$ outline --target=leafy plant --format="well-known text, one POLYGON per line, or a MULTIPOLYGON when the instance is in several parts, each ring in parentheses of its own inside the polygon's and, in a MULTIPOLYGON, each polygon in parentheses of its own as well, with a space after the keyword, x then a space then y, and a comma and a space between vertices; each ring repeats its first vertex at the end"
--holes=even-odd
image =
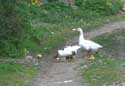
POLYGON ((1 28, 0 32, 1 36, 0 34, 0 46, 1 50, 0 51, 0 55, 5 56, 12 56, 12 57, 24 55, 23 54, 22 48, 25 46, 21 46, 21 42, 23 42, 25 38, 26 40, 28 37, 31 26, 30 28, 30 24, 28 20, 29 18, 27 10, 27 2, 15 0, 0 0, 0 14, 1 12, 0 17, 0 30, 1 28))
POLYGON ((96 11, 96 12, 101 14, 102 15, 109 15, 118 13, 121 8, 122 8, 122 4, 121 0, 76 0, 76 5, 85 10, 96 11))
MULTIPOLYGON (((19 57, 24 55, 25 53, 25 49, 29 50, 33 50, 35 48, 36 52, 37 51, 39 46, 45 47, 43 46, 47 45, 48 46, 52 45, 48 43, 46 39, 50 40, 51 42, 51 38, 48 37, 51 35, 49 35, 51 31, 56 33, 55 34, 51 36, 55 37, 60 35, 58 35, 61 31, 64 35, 63 31, 67 31, 71 28, 78 27, 80 26, 86 28, 94 27, 99 24, 95 23, 98 18, 106 17, 104 16, 118 13, 121 7, 121 5, 120 1, 116 0, 77 0, 75 1, 77 6, 76 5, 75 9, 67 4, 61 3, 62 2, 57 2, 56 0, 51 2, 51 1, 45 4, 40 6, 32 4, 31 5, 31 0, 20 0, 22 1, 16 0, 0 0, 0 30, 0 55, 3 56, 19 57)), ((57 46, 55 45, 59 43, 58 38, 55 38, 55 43, 53 40, 52 46, 57 46)), ((61 37, 62 41, 63 40, 65 38, 61 37)), ((100 23, 99 20, 98 23, 100 23)))

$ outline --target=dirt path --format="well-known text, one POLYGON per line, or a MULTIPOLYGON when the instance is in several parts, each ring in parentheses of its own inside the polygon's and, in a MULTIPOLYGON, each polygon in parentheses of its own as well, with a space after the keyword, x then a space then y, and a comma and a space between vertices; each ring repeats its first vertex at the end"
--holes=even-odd
MULTIPOLYGON (((39 76, 36 81, 35 86, 87 86, 85 85, 81 85, 79 81, 80 81, 81 77, 80 78, 79 68, 80 64, 84 63, 84 59, 82 58, 78 58, 73 62, 63 62, 57 63, 50 61, 49 61, 45 64, 50 64, 48 65, 47 65, 45 69, 41 70, 43 71, 39 76)), ((98 29, 90 32, 86 32, 85 35, 86 38, 91 39, 97 36, 101 35, 105 33, 111 32, 115 30, 121 29, 125 29, 125 21, 121 21, 119 22, 115 22, 107 24, 106 24, 102 27, 101 27, 98 29)), ((66 44, 67 45, 68 43, 68 45, 72 44, 77 43, 78 40, 78 36, 73 39, 69 40, 66 44)), ((78 57, 82 57, 80 56, 82 55, 78 56, 78 57)))

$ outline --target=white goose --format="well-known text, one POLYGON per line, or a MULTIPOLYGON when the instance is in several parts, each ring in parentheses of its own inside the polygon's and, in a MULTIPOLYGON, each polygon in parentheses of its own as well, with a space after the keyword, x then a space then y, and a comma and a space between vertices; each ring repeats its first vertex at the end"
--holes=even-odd
POLYGON ((79 45, 75 45, 73 46, 67 46, 62 50, 58 50, 57 52, 56 59, 59 60, 62 58, 60 57, 66 57, 66 59, 72 59, 75 54, 76 56, 78 49, 81 47, 79 45))
POLYGON ((104 47, 90 40, 86 40, 84 37, 84 36, 83 32, 81 28, 76 28, 78 29, 73 29, 73 31, 79 31, 80 32, 79 41, 79 45, 87 51, 87 56, 88 54, 90 59, 95 59, 93 55, 93 53, 97 51, 101 48, 104 47))
POLYGON ((73 45, 71 46, 66 46, 64 49, 64 50, 74 52, 76 55, 78 50, 78 49, 82 48, 78 45, 73 45))

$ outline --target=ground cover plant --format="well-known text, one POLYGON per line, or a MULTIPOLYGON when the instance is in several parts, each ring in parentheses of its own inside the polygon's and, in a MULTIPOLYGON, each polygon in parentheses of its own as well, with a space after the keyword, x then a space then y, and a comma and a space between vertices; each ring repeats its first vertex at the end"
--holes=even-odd
POLYGON ((17 63, 13 61, 9 61, 5 62, 0 62, 0 86, 32 86, 33 80, 32 78, 36 75, 36 71, 35 67, 22 65, 17 63))
POLYGON ((120 31, 117 31, 113 33, 109 34, 104 34, 106 35, 98 37, 94 40, 97 41, 99 43, 105 44, 103 45, 104 47, 104 51, 102 51, 100 55, 98 53, 96 56, 96 60, 92 62, 89 63, 87 67, 82 70, 82 75, 83 73, 84 80, 86 80, 89 86, 104 86, 102 85, 110 86, 110 85, 112 86, 123 85, 125 81, 125 72, 124 74, 125 69, 125 65, 124 62, 125 64, 124 54, 122 50, 124 50, 125 49, 124 44, 125 43, 124 38, 124 30, 120 31))

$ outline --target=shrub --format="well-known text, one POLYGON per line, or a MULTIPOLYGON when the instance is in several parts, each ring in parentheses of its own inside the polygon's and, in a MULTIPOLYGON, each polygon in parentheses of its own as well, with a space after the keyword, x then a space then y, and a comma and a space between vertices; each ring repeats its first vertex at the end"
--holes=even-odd
POLYGON ((28 39, 28 34, 30 30, 30 24, 28 20, 28 14, 27 9, 26 11, 28 5, 27 4, 27 3, 22 0, 21 1, 17 0, 0 0, 0 55, 3 56, 10 56, 14 57, 16 56, 20 56, 24 54, 23 49, 24 46, 21 46, 21 44, 24 40, 28 39))
POLYGON ((101 14, 104 15, 109 15, 118 13, 119 11, 122 7, 122 5, 121 0, 76 0, 76 5, 85 10, 96 11, 96 12, 101 14))
POLYGON ((112 6, 110 7, 111 11, 112 14, 116 14, 117 13, 122 9, 122 5, 123 5, 121 0, 113 0, 112 2, 112 6))

